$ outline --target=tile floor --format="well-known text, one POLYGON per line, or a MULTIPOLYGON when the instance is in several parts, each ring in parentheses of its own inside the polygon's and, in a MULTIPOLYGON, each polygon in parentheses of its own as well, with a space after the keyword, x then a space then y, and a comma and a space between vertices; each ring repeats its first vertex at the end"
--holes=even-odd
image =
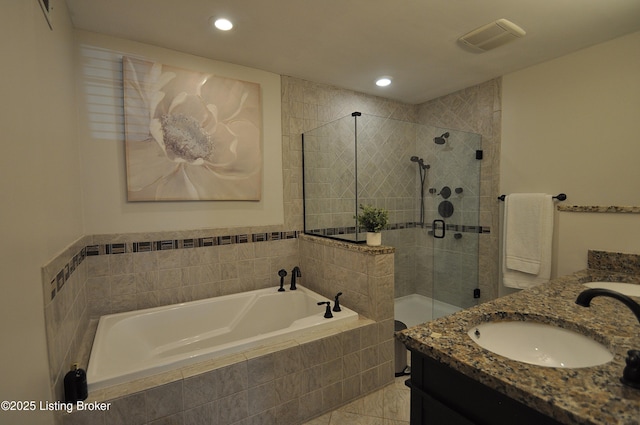
POLYGON ((358 399, 338 409, 307 422, 304 425, 408 425, 410 417, 410 389, 403 383, 410 377, 402 376, 395 379, 393 383, 371 394, 358 399))

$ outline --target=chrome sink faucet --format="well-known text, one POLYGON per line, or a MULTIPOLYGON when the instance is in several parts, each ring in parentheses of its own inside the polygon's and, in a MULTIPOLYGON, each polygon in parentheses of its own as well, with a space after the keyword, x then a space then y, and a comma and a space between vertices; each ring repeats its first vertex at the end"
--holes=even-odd
MULTIPOLYGON (((602 288, 592 288, 581 292, 578 296, 575 302, 579 305, 585 307, 589 307, 592 299, 598 296, 610 297, 620 301, 630 308, 640 323, 640 305, 629 297, 618 292, 602 288)), ((640 389, 640 350, 636 350, 632 349, 627 351, 626 366, 623 371, 623 376, 619 379, 623 384, 633 388, 640 389)))

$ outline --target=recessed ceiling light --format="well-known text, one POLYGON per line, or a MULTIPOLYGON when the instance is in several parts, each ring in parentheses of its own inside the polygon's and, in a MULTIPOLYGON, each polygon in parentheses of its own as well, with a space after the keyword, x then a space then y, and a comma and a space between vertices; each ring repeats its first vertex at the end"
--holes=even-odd
POLYGON ((233 26, 232 22, 227 19, 223 18, 219 18, 214 21, 214 26, 218 29, 224 31, 232 30, 233 26))
POLYGON ((376 85, 380 87, 385 87, 391 84, 391 79, 386 77, 382 77, 384 78, 381 78, 376 81, 376 85))

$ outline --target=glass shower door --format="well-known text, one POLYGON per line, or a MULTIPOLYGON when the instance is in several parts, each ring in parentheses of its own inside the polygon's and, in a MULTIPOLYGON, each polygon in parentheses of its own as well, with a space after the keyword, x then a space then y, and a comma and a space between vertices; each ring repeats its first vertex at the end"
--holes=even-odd
POLYGON ((429 191, 431 211, 432 259, 433 297, 432 306, 433 318, 441 317, 477 304, 479 238, 481 229, 479 225, 480 174, 482 154, 481 149, 481 136, 477 134, 443 129, 436 129, 432 144, 433 155, 430 159, 433 171, 429 191))

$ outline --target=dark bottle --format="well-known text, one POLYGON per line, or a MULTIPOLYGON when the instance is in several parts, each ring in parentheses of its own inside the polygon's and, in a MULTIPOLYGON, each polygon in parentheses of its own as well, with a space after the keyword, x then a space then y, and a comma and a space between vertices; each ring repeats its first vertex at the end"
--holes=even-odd
POLYGON ((77 363, 72 365, 72 370, 67 373, 64 379, 65 401, 74 403, 81 400, 85 400, 88 396, 88 390, 86 372, 82 369, 77 367, 77 363))

